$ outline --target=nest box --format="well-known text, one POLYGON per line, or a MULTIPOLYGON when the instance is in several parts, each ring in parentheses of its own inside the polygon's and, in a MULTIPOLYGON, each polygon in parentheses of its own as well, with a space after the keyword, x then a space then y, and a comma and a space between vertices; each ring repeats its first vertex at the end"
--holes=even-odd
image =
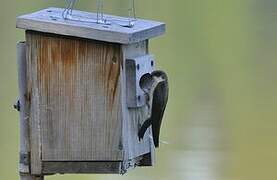
MULTIPOLYGON (((152 98, 145 95, 145 91, 141 86, 141 78, 147 74, 151 74, 155 69, 155 57, 149 53, 148 43, 149 39, 161 35, 165 32, 165 24, 153 21, 138 19, 133 27, 122 27, 115 24, 108 25, 63 19, 61 15, 64 9, 50 8, 30 14, 17 17, 17 28, 26 29, 26 42, 18 43, 20 94, 19 105, 22 112, 21 120, 26 126, 21 127, 22 135, 28 146, 21 149, 20 167, 22 172, 28 172, 34 175, 43 175, 59 173, 106 173, 123 174, 129 169, 138 166, 152 166, 154 161, 154 142, 151 127, 145 130, 143 137, 139 138, 138 133, 145 120, 149 119, 149 102, 152 98)), ((91 18, 95 18, 96 14, 78 11, 73 11, 77 16, 91 18)), ((127 20, 125 18, 106 15, 109 19, 127 20)))

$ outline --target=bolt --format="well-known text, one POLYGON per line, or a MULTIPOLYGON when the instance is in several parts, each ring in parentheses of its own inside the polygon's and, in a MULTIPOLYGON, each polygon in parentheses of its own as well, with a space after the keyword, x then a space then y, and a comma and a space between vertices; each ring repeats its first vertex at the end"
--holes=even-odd
POLYGON ((154 65, 154 61, 152 59, 151 64, 152 68, 154 65))
POLYGON ((18 99, 17 102, 13 105, 14 109, 17 109, 15 110, 20 111, 20 101, 18 99))

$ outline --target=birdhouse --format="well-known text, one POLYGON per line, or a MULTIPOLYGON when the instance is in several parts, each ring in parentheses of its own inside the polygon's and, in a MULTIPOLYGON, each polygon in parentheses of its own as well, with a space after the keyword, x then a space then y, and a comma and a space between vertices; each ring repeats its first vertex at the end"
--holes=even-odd
POLYGON ((94 23, 84 19, 96 19, 97 14, 78 11, 74 11, 75 19, 67 19, 62 16, 64 10, 59 8, 49 8, 37 12, 17 17, 17 28, 26 30, 26 41, 18 44, 19 85, 20 93, 19 102, 14 106, 20 111, 21 123, 21 135, 20 172, 40 176, 59 173, 101 173, 124 174, 130 169, 143 166, 152 166, 154 162, 154 150, 159 144, 159 135, 162 116, 166 104, 168 92, 166 75, 161 71, 157 71, 155 67, 156 63, 155 58, 149 51, 149 39, 162 35, 165 31, 165 24, 160 22, 138 19, 130 26, 122 26, 122 22, 128 22, 128 18, 105 15, 109 23, 94 23))

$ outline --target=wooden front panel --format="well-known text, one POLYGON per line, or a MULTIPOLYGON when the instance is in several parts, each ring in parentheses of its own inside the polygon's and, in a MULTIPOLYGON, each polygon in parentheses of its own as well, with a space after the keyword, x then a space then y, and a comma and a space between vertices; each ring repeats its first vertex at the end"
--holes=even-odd
POLYGON ((83 39, 73 38, 30 31, 27 31, 28 61, 29 90, 31 105, 31 117, 32 165, 39 161, 39 156, 44 161, 113 161, 122 160, 123 157, 121 140, 122 132, 121 82, 122 62, 122 52, 119 44, 113 44, 83 39))

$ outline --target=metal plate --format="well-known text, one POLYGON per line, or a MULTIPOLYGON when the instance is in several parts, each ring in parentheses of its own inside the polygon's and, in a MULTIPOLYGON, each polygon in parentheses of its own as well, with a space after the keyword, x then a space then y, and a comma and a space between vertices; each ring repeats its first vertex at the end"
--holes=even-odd
POLYGON ((140 82, 141 77, 146 74, 151 73, 154 71, 155 67, 155 60, 153 55, 144 55, 146 56, 142 56, 126 60, 126 74, 127 100, 127 104, 129 108, 133 108, 140 107, 144 106, 146 103, 146 99, 144 91, 141 88, 139 84, 140 82))

